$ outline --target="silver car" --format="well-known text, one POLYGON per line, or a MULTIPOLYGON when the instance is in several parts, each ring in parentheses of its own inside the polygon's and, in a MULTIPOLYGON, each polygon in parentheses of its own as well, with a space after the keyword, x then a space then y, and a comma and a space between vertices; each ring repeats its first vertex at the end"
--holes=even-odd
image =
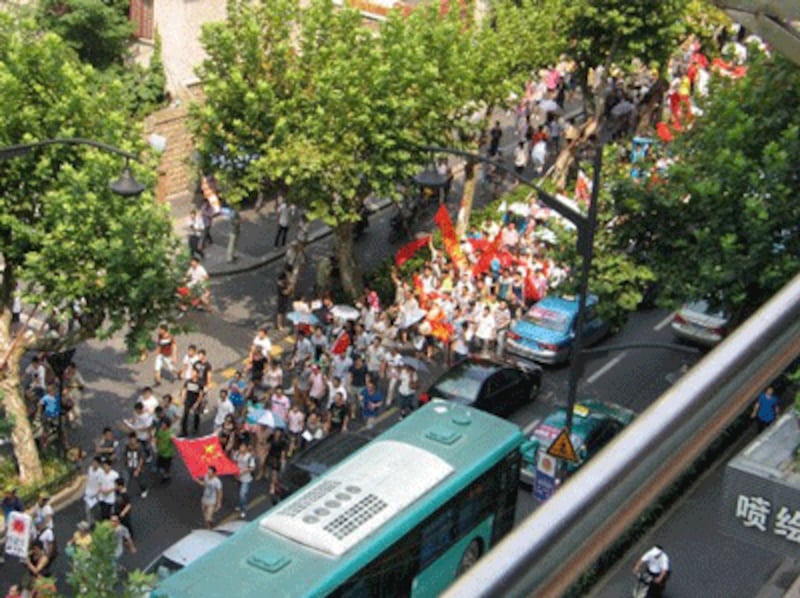
POLYGON ((706 347, 713 347, 722 341, 727 335, 729 331, 729 317, 720 310, 713 310, 705 299, 684 304, 675 314, 671 323, 671 328, 675 336, 683 340, 706 347))
POLYGON ((248 521, 234 520, 220 525, 213 529, 200 529, 194 530, 168 548, 156 559, 145 568, 144 573, 155 574, 157 582, 165 579, 199 558, 223 542, 241 528, 248 524, 248 521))

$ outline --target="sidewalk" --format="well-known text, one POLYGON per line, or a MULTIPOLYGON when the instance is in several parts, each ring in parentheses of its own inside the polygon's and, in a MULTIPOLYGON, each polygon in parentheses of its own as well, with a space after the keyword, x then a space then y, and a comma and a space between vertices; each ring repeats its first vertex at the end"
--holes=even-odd
MULTIPOLYGON (((227 262, 227 250, 231 227, 230 219, 220 216, 213 221, 211 232, 214 243, 206 247, 204 253, 203 265, 211 278, 237 274, 256 269, 283 258, 290 243, 296 238, 299 222, 299 217, 290 225, 286 245, 275 247, 274 242, 278 227, 274 200, 269 200, 258 210, 251 207, 240 210, 240 232, 233 262, 227 262)), ((187 243, 188 226, 187 221, 191 210, 197 207, 194 202, 191 193, 187 192, 169 201, 175 233, 187 243)), ((332 234, 333 230, 320 220, 310 222, 308 245, 332 234)), ((392 202, 386 199, 380 200, 368 199, 367 206, 370 216, 390 206, 392 202)))

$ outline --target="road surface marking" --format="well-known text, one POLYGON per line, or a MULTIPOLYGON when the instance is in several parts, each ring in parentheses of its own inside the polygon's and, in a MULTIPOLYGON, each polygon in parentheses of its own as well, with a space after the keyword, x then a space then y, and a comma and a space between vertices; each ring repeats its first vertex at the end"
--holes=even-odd
POLYGON ((541 421, 541 418, 538 418, 534 420, 523 429, 523 431, 526 435, 532 431, 541 421))
POLYGON ((627 354, 627 351, 624 351, 618 355, 610 361, 589 377, 586 379, 589 384, 593 383, 619 363, 627 354))
POLYGON ((661 330, 669 324, 673 319, 675 314, 671 313, 667 316, 655 326, 654 325, 654 329, 655 331, 659 331, 661 330))

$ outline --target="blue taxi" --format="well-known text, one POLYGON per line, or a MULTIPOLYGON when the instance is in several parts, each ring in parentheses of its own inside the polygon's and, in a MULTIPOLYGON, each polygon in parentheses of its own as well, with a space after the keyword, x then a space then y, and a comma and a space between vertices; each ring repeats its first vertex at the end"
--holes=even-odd
MULTIPOLYGON (((522 318, 511 327, 506 344, 506 351, 523 358, 547 364, 555 364, 567 361, 571 358, 573 342, 575 338, 578 309, 578 300, 574 297, 547 296, 532 306, 522 318)), ((583 330, 583 342, 586 347, 601 340, 609 331, 609 324, 597 313, 598 298, 590 294, 587 301, 583 330)))

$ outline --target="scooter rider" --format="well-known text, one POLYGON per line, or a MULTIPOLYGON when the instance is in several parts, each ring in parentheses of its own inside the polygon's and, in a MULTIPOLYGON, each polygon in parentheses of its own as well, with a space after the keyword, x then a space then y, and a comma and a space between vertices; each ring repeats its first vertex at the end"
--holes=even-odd
POLYGON ((645 572, 652 578, 650 582, 650 587, 647 595, 650 597, 658 598, 663 594, 670 571, 670 564, 669 557, 660 545, 655 545, 645 553, 634 566, 633 571, 634 575, 640 576, 645 572))

